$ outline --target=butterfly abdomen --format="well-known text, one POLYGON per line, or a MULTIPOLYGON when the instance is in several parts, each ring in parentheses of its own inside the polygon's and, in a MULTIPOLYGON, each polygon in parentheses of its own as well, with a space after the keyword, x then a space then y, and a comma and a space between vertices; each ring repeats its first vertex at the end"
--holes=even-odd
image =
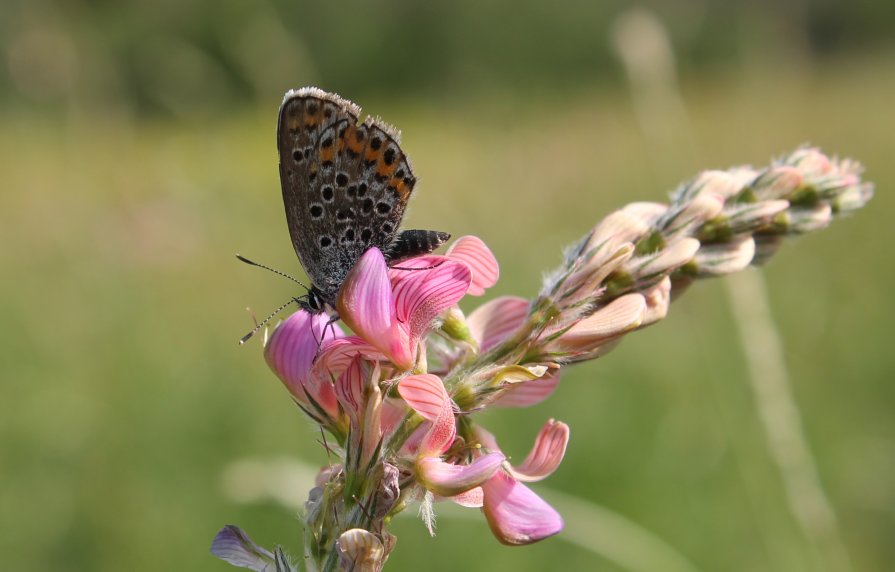
POLYGON ((393 264, 412 257, 430 253, 443 244, 450 238, 450 234, 444 232, 427 230, 407 230, 401 232, 384 252, 385 257, 389 264, 393 264))

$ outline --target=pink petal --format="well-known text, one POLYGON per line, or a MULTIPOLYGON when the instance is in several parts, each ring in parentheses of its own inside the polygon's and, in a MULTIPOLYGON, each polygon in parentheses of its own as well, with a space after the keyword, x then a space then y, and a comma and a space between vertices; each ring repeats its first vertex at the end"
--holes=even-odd
POLYGON ((361 257, 349 273, 341 289, 337 299, 337 308, 340 316, 351 329, 365 340, 386 352, 389 350, 388 342, 391 337, 391 330, 394 319, 394 309, 392 297, 392 289, 384 256, 377 248, 370 248, 361 257))
POLYGON ((430 431, 426 434, 419 448, 419 453, 423 455, 429 455, 440 454, 446 451, 453 443, 456 437, 456 424, 451 401, 449 399, 445 401, 441 411, 438 416, 432 424, 430 431))
POLYGON ((524 461, 517 467, 512 468, 511 473, 517 480, 525 482, 532 482, 544 479, 556 470, 564 457, 569 438, 569 428, 566 424, 551 419, 543 426, 536 439, 532 450, 524 461))
POLYGON ((479 342, 481 351, 487 351, 506 339, 524 323, 528 315, 529 301, 519 297, 507 296, 494 299, 476 308, 467 319, 467 324, 474 338, 479 342))
POLYGON ((264 349, 264 357, 270 367, 296 399, 307 405, 309 395, 332 416, 337 416, 338 410, 335 396, 330 385, 313 383, 310 379, 311 366, 319 348, 321 337, 325 342, 342 335, 341 329, 334 323, 327 327, 328 317, 324 314, 313 315, 300 309, 278 325, 268 339, 264 349))
POLYGON ((383 401, 381 416, 381 430, 383 435, 390 435, 402 421, 405 415, 408 411, 406 404, 402 400, 389 398, 383 401))
POLYGON ((483 504, 484 493, 481 487, 476 487, 465 492, 457 494, 449 498, 458 505, 470 508, 481 508, 483 504))
POLYGON ((428 256, 411 260, 418 264, 431 259, 437 266, 428 270, 406 271, 392 271, 395 308, 395 316, 398 322, 407 333, 410 344, 415 345, 437 316, 460 300, 468 289, 471 281, 471 272, 465 264, 449 260, 442 257, 428 256))
POLYGON ((617 337, 639 326, 646 310, 646 300, 641 294, 635 293, 622 296, 611 302, 588 317, 574 325, 569 331, 562 335, 556 344, 561 351, 588 351, 600 345, 603 341, 617 337))
POLYGON ((431 374, 419 374, 405 377, 398 385, 398 391, 402 398, 418 413, 425 419, 434 422, 447 402, 449 405, 450 399, 440 378, 431 374))
POLYGON ((385 359, 384 355, 375 347, 365 342, 362 338, 355 336, 350 336, 326 342, 311 369, 311 377, 320 383, 334 383, 357 356, 361 356, 370 361, 377 361, 385 359))
POLYGON ((431 422, 431 427, 420 445, 419 450, 422 455, 439 454, 445 451, 453 442, 456 437, 456 424, 454 419, 452 403, 440 379, 436 376, 429 374, 420 374, 406 377, 399 384, 398 389, 399 393, 411 407, 425 419, 431 422))
POLYGON ((364 390, 364 383, 365 381, 361 367, 361 356, 355 356, 348 367, 337 380, 334 387, 337 398, 342 407, 352 420, 355 427, 359 426, 359 415, 363 408, 364 390))
POLYGON ((659 283, 645 291, 641 292, 646 302, 646 307, 640 327, 642 328, 652 324, 665 318, 669 308, 671 300, 671 281, 670 277, 665 277, 659 283))
POLYGON ((500 470, 482 486, 484 493, 483 512, 494 535, 502 543, 512 545, 521 545, 533 543, 553 535, 561 531, 563 527, 562 518, 553 508, 531 490, 500 470))
POLYGON ((482 484, 496 473, 505 459, 503 454, 495 452, 477 458, 469 465, 458 465, 442 461, 435 457, 424 457, 417 462, 417 469, 420 481, 427 489, 439 495, 449 497, 465 492, 482 484))
POLYGON ((447 251, 446 256, 466 264, 472 272, 472 280, 467 293, 476 296, 482 295, 486 289, 496 284, 499 277, 499 268, 497 260, 482 240, 475 236, 468 235, 458 238, 447 251))
POLYGON ((490 405, 500 407, 528 407, 541 402, 548 398, 555 390, 558 386, 560 379, 560 369, 554 369, 542 378, 518 383, 512 385, 490 405))
MULTIPOLYGON (((407 439, 401 447, 399 452, 401 456, 405 456, 409 457, 416 456, 420 454, 421 447, 425 439, 432 429, 431 423, 427 422, 417 427, 407 439)), ((440 452, 435 452, 431 454, 437 454, 440 452)))

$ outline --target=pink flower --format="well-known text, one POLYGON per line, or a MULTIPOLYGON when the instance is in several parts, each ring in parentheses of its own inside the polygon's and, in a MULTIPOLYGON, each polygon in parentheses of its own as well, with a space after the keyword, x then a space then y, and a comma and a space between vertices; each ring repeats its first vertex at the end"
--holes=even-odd
POLYGON ((419 481, 427 489, 442 497, 450 497, 463 493, 480 485, 497 471, 505 458, 502 453, 496 452, 480 456, 471 463, 463 465, 443 461, 440 456, 448 450, 456 438, 456 429, 453 405, 440 379, 436 376, 428 374, 406 376, 399 384, 398 391, 407 404, 429 423, 429 427, 418 447, 415 467, 419 481))
MULTIPOLYGON (((554 472, 558 467, 565 453, 569 436, 568 425, 551 419, 541 429, 531 452, 519 466, 513 467, 503 464, 503 469, 496 472, 480 486, 452 498, 457 504, 468 507, 481 507, 494 535, 500 542, 513 545, 528 544, 544 539, 561 531, 563 527, 562 518, 552 507, 522 483, 542 480, 554 472)), ((493 436, 480 427, 477 432, 483 446, 493 454, 499 449, 493 436)))
POLYGON ((470 463, 462 465, 441 460, 440 455, 448 451, 457 436, 453 406, 439 378, 430 374, 408 376, 400 382, 398 389, 403 399, 429 423, 428 431, 419 444, 415 466, 418 478, 425 488, 442 497, 447 497, 464 506, 481 507, 492 531, 501 542, 508 544, 529 544, 558 533, 563 528, 563 521, 556 511, 520 481, 533 481, 545 478, 558 467, 564 455, 568 441, 569 431, 565 424, 551 420, 542 428, 531 452, 519 467, 506 467, 505 457, 499 450, 492 435, 479 428, 481 442, 490 452, 478 454, 470 463))
POLYGON ((300 309, 278 325, 265 343, 264 356, 269 366, 299 403, 316 418, 326 416, 333 420, 337 419, 339 415, 338 403, 331 383, 326 383, 311 375, 311 368, 319 348, 323 344, 342 337, 344 334, 337 324, 327 326, 328 318, 325 314, 312 314, 300 309))
MULTIPOLYGON (((480 505, 494 535, 501 543, 514 545, 528 544, 544 539, 561 531, 563 527, 562 517, 555 510, 522 482, 532 482, 544 479, 556 470, 564 457, 569 437, 569 427, 565 424, 551 419, 543 426, 536 439, 533 449, 521 464, 498 472, 481 486, 482 496, 480 505)), ((480 427, 477 434, 485 448, 499 452, 496 441, 492 435, 480 427)))
POLYGON ((437 316, 460 300, 472 284, 472 272, 467 264, 439 256, 424 256, 402 262, 402 268, 420 268, 414 271, 391 270, 391 278, 383 255, 377 248, 370 248, 360 259, 349 274, 339 293, 337 307, 340 316, 359 336, 379 350, 401 369, 411 369, 422 357, 421 339, 437 316))
MULTIPOLYGON (((470 333, 479 346, 481 352, 486 352, 509 339, 525 322, 529 316, 530 303, 527 299, 511 296, 504 296, 490 301, 475 309, 469 316, 467 321, 470 333)), ((492 405, 500 407, 528 407, 541 402, 551 395, 558 386, 560 378, 560 369, 550 369, 541 377, 515 383, 508 386, 492 405)))

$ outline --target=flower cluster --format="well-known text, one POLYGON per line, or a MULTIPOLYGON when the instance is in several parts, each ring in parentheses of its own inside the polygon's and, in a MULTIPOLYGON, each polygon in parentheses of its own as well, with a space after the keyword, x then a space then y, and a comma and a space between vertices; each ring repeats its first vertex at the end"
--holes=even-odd
MULTIPOLYGON (((836 215, 862 207, 872 194, 870 185, 860 181, 858 163, 831 160, 815 149, 801 149, 761 171, 748 168, 705 172, 676 190, 670 204, 634 203, 608 216, 571 249, 534 300, 508 296, 488 301, 466 316, 457 305, 465 295, 479 296, 496 283, 499 273, 496 258, 478 237, 460 237, 444 255, 428 255, 402 262, 400 268, 389 268, 380 250, 368 249, 350 272, 337 298, 337 313, 353 335, 324 315, 299 311, 278 325, 265 342, 264 357, 302 410, 334 438, 328 448, 340 461, 323 468, 305 506, 305 558, 309 570, 381 570, 396 541, 386 528, 390 517, 417 502, 431 532, 436 500, 480 508, 496 538, 505 544, 528 544, 558 533, 564 524, 560 515, 525 484, 548 477, 561 464, 569 439, 569 426, 551 419, 540 429, 530 453, 519 465, 511 465, 493 435, 474 421, 474 414, 487 407, 525 407, 546 399, 557 387, 563 366, 605 355, 627 334, 663 319, 672 299, 698 278, 728 274, 770 258, 784 236, 822 228, 836 215)), ((281 551, 271 553, 257 546, 239 529, 228 525, 217 536, 212 551, 232 564, 258 570, 291 570, 281 551)))

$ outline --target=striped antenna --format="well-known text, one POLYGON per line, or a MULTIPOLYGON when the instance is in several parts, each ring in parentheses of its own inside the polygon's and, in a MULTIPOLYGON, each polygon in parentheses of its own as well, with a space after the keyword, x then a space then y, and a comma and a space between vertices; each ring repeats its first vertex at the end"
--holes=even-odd
POLYGON ((290 280, 298 284, 306 289, 310 289, 306 285, 292 276, 268 266, 258 263, 246 258, 241 255, 237 253, 236 255, 237 259, 249 265, 254 266, 265 269, 281 276, 285 277, 290 280))
POLYGON ((253 329, 239 340, 239 344, 243 345, 280 312, 293 303, 300 303, 300 297, 294 297, 275 310, 253 329))

